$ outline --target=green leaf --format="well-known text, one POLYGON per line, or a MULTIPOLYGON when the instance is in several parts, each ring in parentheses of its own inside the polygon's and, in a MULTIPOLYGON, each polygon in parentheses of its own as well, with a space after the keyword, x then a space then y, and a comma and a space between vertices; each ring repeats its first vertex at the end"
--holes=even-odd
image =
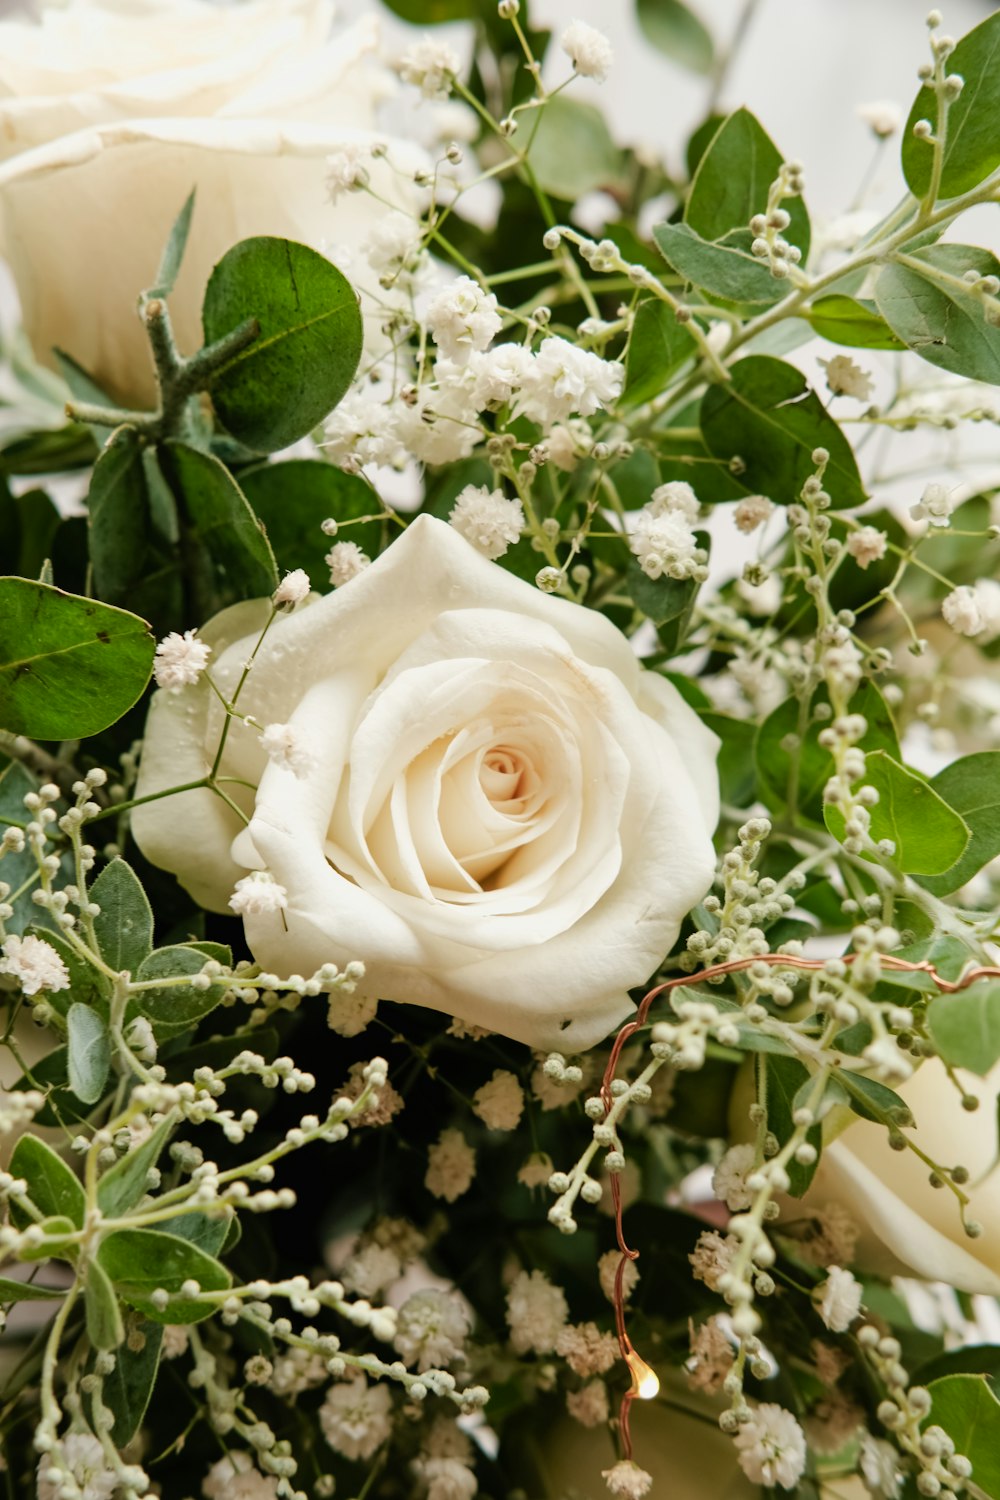
POLYGON ((734 230, 724 240, 714 243, 701 238, 689 225, 665 223, 655 227, 652 236, 668 264, 684 279, 712 296, 743 304, 773 304, 785 295, 785 285, 771 275, 766 263, 750 254, 750 231, 734 230))
POLYGON ((140 1426, 156 1382, 163 1336, 163 1327, 142 1317, 133 1311, 126 1316, 126 1340, 117 1350, 114 1369, 103 1378, 102 1396, 114 1419, 111 1435, 118 1448, 126 1446, 140 1426))
POLYGON ((931 1382, 928 1388, 933 1400, 927 1423, 942 1427, 954 1443, 956 1451, 969 1459, 972 1465, 972 1486, 991 1500, 1000 1499, 1000 1404, 984 1377, 973 1375, 950 1375, 931 1382))
POLYGON ((273 592, 278 583, 274 557, 263 528, 228 469, 217 458, 173 439, 161 446, 159 453, 162 471, 178 506, 188 543, 188 567, 192 575, 186 581, 201 616, 248 598, 260 597, 273 592))
POLYGON ((50 1215, 40 1221, 39 1226, 46 1237, 47 1243, 31 1248, 22 1247, 18 1253, 22 1261, 39 1261, 55 1258, 73 1261, 78 1253, 78 1246, 72 1239, 76 1228, 67 1215, 50 1215))
POLYGON ((798 369, 772 356, 753 355, 734 364, 729 382, 709 387, 701 406, 701 430, 706 445, 712 455, 727 462, 738 456, 745 466, 740 480, 748 492, 763 493, 780 505, 798 501, 804 481, 816 470, 811 455, 820 446, 831 454, 823 482, 835 510, 864 503, 866 496, 849 442, 798 369))
POLYGON ((38 583, 11 577, 0 578, 0 728, 41 740, 77 739, 95 735, 117 721, 139 699, 149 679, 155 644, 144 621, 133 614, 38 583))
POLYGON ((1000 853, 1000 751, 985 751, 957 759, 934 777, 931 784, 936 793, 963 818, 970 830, 970 840, 960 859, 940 876, 924 878, 920 883, 937 896, 947 895, 963 886, 981 869, 1000 853))
POLYGON ((156 275, 154 286, 147 295, 151 297, 168 297, 173 290, 183 259, 188 239, 197 190, 192 188, 171 228, 156 275))
MULTIPOLYGON (((789 697, 769 715, 758 730, 754 753, 762 796, 772 808, 788 804, 794 793, 795 805, 803 815, 819 825, 823 823, 823 788, 834 772, 833 756, 818 743, 818 735, 830 719, 817 717, 817 709, 830 707, 826 688, 819 688, 805 710, 796 697, 789 697), (788 741, 801 736, 801 743, 796 750, 788 741)), ((896 758, 901 754, 892 715, 874 683, 866 680, 852 697, 849 708, 866 719, 868 727, 859 745, 866 751, 884 750, 896 758)))
MULTIPOLYGON (((808 1095, 812 1083, 811 1076, 803 1064, 793 1058, 770 1055, 766 1058, 767 1077, 767 1127, 783 1145, 795 1131, 793 1113, 808 1095)), ((822 1146, 822 1129, 818 1124, 809 1128, 805 1140, 816 1149, 817 1159, 809 1165, 792 1160, 786 1165, 791 1184, 789 1191, 793 1197, 801 1197, 806 1191, 816 1171, 822 1146)))
POLYGON ((879 315, 874 303, 842 295, 828 295, 816 299, 805 314, 814 332, 831 342, 851 347, 898 350, 906 346, 904 342, 879 315))
POLYGON ((205 343, 214 343, 252 317, 259 323, 259 336, 216 374, 210 391, 220 421, 238 440, 261 453, 281 449, 310 434, 349 389, 362 349, 362 323, 357 297, 349 282, 325 257, 309 247, 280 238, 254 237, 235 244, 215 266, 205 292, 202 315, 205 343))
POLYGON ((874 1079, 845 1069, 838 1075, 849 1096, 850 1107, 858 1116, 877 1123, 902 1127, 910 1126, 914 1123, 911 1112, 902 1097, 890 1088, 874 1079))
POLYGON ((96 1103, 102 1096, 110 1067, 111 1053, 109 1036, 106 1022, 98 1012, 85 1004, 73 1003, 67 1014, 68 1044, 68 1074, 69 1086, 79 1099, 88 1104, 96 1103))
POLYGON ((315 590, 328 591, 330 586, 330 572, 324 558, 336 539, 353 541, 373 559, 383 547, 383 523, 378 521, 349 526, 337 539, 323 534, 320 524, 329 517, 341 524, 378 511, 372 490, 361 477, 349 474, 326 462, 306 459, 265 464, 242 472, 240 478, 245 498, 263 524, 280 570, 285 571, 304 567, 315 590))
POLYGON ((66 1294, 67 1288, 51 1288, 32 1283, 0 1277, 0 1303, 5 1305, 13 1302, 51 1300, 61 1300, 66 1294))
POLYGON ((225 1291, 231 1284, 231 1276, 224 1266, 193 1244, 175 1235, 147 1229, 125 1229, 114 1232, 101 1242, 97 1258, 124 1300, 136 1307, 155 1322, 166 1324, 193 1323, 212 1315, 214 1305, 176 1296, 185 1281, 196 1280, 203 1291, 225 1291), (149 1300, 151 1293, 160 1287, 173 1295, 166 1309, 158 1309, 149 1300))
POLYGON ((60 524, 60 514, 45 491, 36 487, 13 497, 4 486, 0 492, 0 555, 3 559, 3 572, 31 579, 37 578, 45 560, 51 556, 55 534, 60 524))
POLYGON ((682 0, 637 0, 637 15, 641 29, 648 41, 665 55, 688 69, 701 74, 708 74, 712 68, 714 52, 712 36, 700 19, 682 0))
POLYGON ((756 779, 753 751, 756 729, 751 720, 738 719, 711 709, 700 713, 703 722, 719 736, 721 745, 717 761, 722 799, 731 806, 739 808, 748 807, 754 798, 756 779))
MULTIPOLYGON (((700 584, 694 579, 678 580, 666 577, 653 580, 644 573, 637 559, 633 558, 629 561, 625 584, 636 606, 656 627, 661 644, 665 650, 675 654, 680 648, 688 628, 700 584)), ((709 533, 697 532, 696 537, 699 546, 708 551, 710 544, 709 533)))
POLYGON ((94 917, 94 927, 101 955, 107 964, 117 972, 127 971, 134 973, 151 951, 153 932, 153 915, 144 888, 129 865, 121 857, 115 857, 105 868, 90 888, 90 900, 100 906, 100 913, 94 917))
MULTIPOLYGON (((879 791, 879 801, 871 810, 870 836, 875 841, 890 840, 895 844, 894 863, 905 873, 935 875, 947 870, 961 857, 969 840, 969 828, 962 818, 936 793, 927 781, 910 771, 882 749, 867 753, 864 782, 879 791)), ((840 840, 844 835, 844 819, 839 809, 829 806, 824 811, 827 828, 840 840)))
POLYGON ((422 26, 439 24, 451 21, 476 18, 482 14, 478 0, 383 0, 390 11, 412 24, 422 26))
POLYGON ((623 155, 612 139, 602 113, 593 106, 561 95, 545 103, 528 151, 528 163, 540 187, 561 200, 573 201, 589 191, 612 185, 620 179, 623 169, 623 155))
MULTIPOLYGON (((30 816, 23 801, 25 795, 36 790, 39 783, 18 761, 10 761, 5 764, 0 756, 0 831, 12 826, 24 828, 30 816)), ((26 880, 37 875, 37 862, 28 843, 20 853, 6 852, 3 861, 3 880, 16 892, 26 880)), ((14 915, 5 922, 7 935, 21 935, 27 927, 39 918, 39 909, 30 901, 31 889, 29 885, 24 897, 14 902, 14 915)), ((47 997, 57 1003, 60 991, 47 997)))
POLYGON ((927 1025, 934 1043, 945 1062, 985 1076, 1000 1057, 1000 981, 983 980, 970 985, 967 989, 954 994, 939 994, 930 1003, 927 1014, 927 1025))
MULTIPOLYGON (((168 1037, 185 1031, 218 1006, 225 992, 224 984, 214 983, 206 989, 197 989, 188 984, 167 984, 161 989, 144 991, 135 997, 141 1013, 151 1021, 159 1037, 168 1037)), ((206 956, 194 948, 176 945, 155 950, 142 963, 135 976, 137 980, 167 979, 200 973, 206 961, 206 956)))
POLYGON ((87 1264, 85 1291, 85 1304, 87 1333, 91 1343, 96 1349, 105 1350, 115 1349, 124 1341, 125 1333, 119 1302, 108 1276, 97 1261, 92 1261, 87 1264))
POLYGON ((623 400, 626 405, 640 404, 653 398, 663 391, 671 374, 694 353, 696 347, 690 331, 678 321, 672 309, 658 298, 650 298, 640 304, 636 312, 626 358, 626 375, 623 400))
MULTIPOLYGON (((702 156, 693 181, 684 212, 684 222, 705 240, 718 240, 733 230, 749 231, 749 221, 754 215, 766 212, 770 185, 777 179, 784 158, 755 116, 745 108, 739 108, 725 119, 702 156)), ((807 258, 810 241, 809 217, 801 198, 788 198, 782 204, 792 220, 783 237, 801 250, 803 261, 807 258)), ((782 296, 781 283, 771 280, 782 296)))
POLYGON ((965 270, 973 269, 981 275, 1000 275, 1000 262, 989 251, 963 245, 947 244, 924 249, 907 257, 907 263, 891 262, 880 271, 875 287, 875 298, 882 316, 907 347, 934 366, 981 381, 1000 385, 1000 329, 986 322, 982 301, 962 279, 965 270), (932 274, 938 271, 945 280, 932 274), (927 265, 927 273, 918 268, 927 265))
POLYGON ((102 1214, 109 1219, 119 1217, 138 1202, 145 1192, 148 1174, 157 1161, 165 1143, 175 1126, 171 1120, 163 1120, 143 1143, 130 1151, 101 1176, 97 1190, 97 1201, 102 1214))
MULTIPOLYGON (((31 1201, 44 1218, 65 1216, 77 1230, 83 1227, 86 1208, 86 1197, 82 1186, 71 1168, 44 1142, 34 1135, 26 1134, 20 1138, 11 1155, 8 1169, 13 1177, 25 1179, 31 1201)), ((23 1227, 35 1221, 12 1200, 10 1205, 11 1217, 16 1226, 23 1227)))
POLYGON ((228 1217, 222 1214, 211 1216, 198 1211, 178 1215, 163 1221, 160 1227, 162 1231, 186 1240, 208 1254, 217 1255, 226 1243, 232 1223, 237 1222, 235 1214, 230 1211, 228 1217))
MULTIPOLYGON (((961 94, 949 108, 939 200, 954 197, 975 187, 1000 164, 1000 141, 995 124, 1000 113, 1000 13, 992 14, 961 39, 946 63, 948 74, 958 74, 965 81, 961 94)), ((934 145, 913 136, 913 128, 918 120, 927 119, 936 130, 937 108, 933 90, 925 85, 918 92, 902 135, 902 167, 907 184, 917 197, 923 197, 930 187, 934 145)))

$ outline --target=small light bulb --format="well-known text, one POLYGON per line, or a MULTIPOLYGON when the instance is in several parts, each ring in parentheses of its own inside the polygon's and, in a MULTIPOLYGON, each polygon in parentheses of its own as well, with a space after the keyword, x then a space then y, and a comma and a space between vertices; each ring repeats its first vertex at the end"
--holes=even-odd
POLYGON ((639 1399, 648 1400, 655 1398, 660 1388, 660 1382, 655 1372, 634 1350, 630 1350, 626 1360, 632 1377, 632 1391, 639 1399))

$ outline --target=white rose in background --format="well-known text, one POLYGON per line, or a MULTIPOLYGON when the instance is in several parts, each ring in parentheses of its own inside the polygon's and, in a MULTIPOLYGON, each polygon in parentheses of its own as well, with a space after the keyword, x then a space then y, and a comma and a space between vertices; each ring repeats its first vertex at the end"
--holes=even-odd
MULTIPOLYGON (((174 872, 199 903, 221 912, 247 868, 264 867, 288 895, 284 910, 246 912, 247 943, 265 969, 310 974, 327 962, 365 961, 368 995, 431 1007, 539 1047, 571 1052, 595 1044, 632 1011, 626 990, 643 984, 673 944, 683 918, 710 885, 714 864, 711 836, 718 815, 717 741, 669 683, 640 667, 625 637, 596 612, 544 594, 487 561, 451 527, 423 515, 375 563, 334 593, 274 621, 239 704, 259 721, 289 725, 308 760, 298 773, 268 759, 254 730, 233 723, 221 771, 251 784, 226 786, 250 818, 248 828, 206 788, 171 796, 136 809, 133 830, 147 858, 174 872)), ((218 700, 205 681, 153 699, 137 793, 139 797, 207 775, 223 725, 218 700)), ((232 691, 269 605, 257 600, 221 614, 202 633, 213 649, 212 674, 223 693, 232 691)))
POLYGON ((67 351, 118 399, 150 405, 155 389, 146 337, 135 314, 136 297, 152 282, 172 222, 193 186, 197 186, 197 205, 184 265, 170 304, 180 348, 189 353, 200 347, 200 299, 212 266, 235 241, 264 233, 299 240, 316 248, 358 245, 386 209, 362 192, 342 197, 333 207, 324 184, 329 153, 360 146, 373 182, 385 196, 399 197, 399 185, 385 162, 369 160, 377 105, 389 85, 374 56, 378 30, 373 16, 331 36, 333 7, 329 0, 249 0, 237 10, 196 0, 71 0, 42 7, 40 22, 0 21, 0 249, 11 265, 20 296, 25 328, 39 359, 51 363, 54 345, 67 351))
MULTIPOLYGON (((956 1197, 947 1187, 932 1188, 926 1163, 910 1150, 896 1152, 889 1147, 886 1128, 856 1118, 824 1149, 817 1174, 803 1204, 823 1207, 829 1202, 841 1203, 861 1229, 856 1263, 880 1275, 909 1274, 946 1283, 966 1292, 1000 1296, 1000 1172, 997 1168, 996 1109, 1000 1083, 1000 1067, 984 1080, 959 1071, 962 1086, 982 1101, 977 1112, 964 1111, 958 1094, 938 1060, 928 1060, 898 1090, 914 1116, 916 1127, 905 1132, 933 1160, 945 1167, 964 1166, 970 1178, 963 1190, 972 1198, 966 1217, 981 1224, 984 1232, 974 1239, 964 1233, 956 1197)), ((799 1206, 793 1203, 788 1208, 793 1217, 799 1206)))

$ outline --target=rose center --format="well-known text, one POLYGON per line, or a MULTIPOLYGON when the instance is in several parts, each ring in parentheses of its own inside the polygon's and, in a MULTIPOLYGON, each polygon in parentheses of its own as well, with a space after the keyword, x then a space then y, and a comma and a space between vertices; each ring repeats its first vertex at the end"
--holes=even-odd
POLYGON ((540 779, 529 758, 516 748, 498 746, 490 749, 483 755, 479 770, 479 783, 483 793, 493 808, 507 816, 517 817, 524 814, 528 807, 536 802, 540 786, 540 779))

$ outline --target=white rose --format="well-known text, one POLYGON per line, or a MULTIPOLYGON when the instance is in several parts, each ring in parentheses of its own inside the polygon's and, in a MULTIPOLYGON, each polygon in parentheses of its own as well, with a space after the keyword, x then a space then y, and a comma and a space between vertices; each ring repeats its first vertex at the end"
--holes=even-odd
POLYGON ((983 1233, 975 1239, 964 1234, 956 1198, 948 1188, 931 1188, 928 1167, 913 1151, 892 1151, 885 1127, 857 1119, 824 1149, 817 1173, 804 1204, 822 1206, 833 1200, 844 1206, 862 1230, 857 1252, 857 1263, 881 1274, 909 1274, 949 1284, 962 1291, 1000 1296, 1000 1172, 996 1169, 996 1106, 1000 1083, 1000 1066, 985 1080, 959 1072, 963 1087, 982 1101, 973 1114, 962 1109, 960 1097, 937 1060, 929 1060, 898 1090, 915 1118, 917 1128, 904 1131, 927 1156, 945 1167, 964 1166, 969 1170, 969 1184, 963 1190, 972 1198, 966 1217, 983 1225, 983 1233))
MULTIPOLYGON (((384 209, 365 193, 349 194, 332 206, 324 186, 326 156, 346 144, 371 145, 376 104, 386 91, 385 76, 373 60, 377 22, 368 16, 330 39, 330 0, 250 0, 236 8, 192 0, 70 0, 43 8, 40 23, 12 20, 0 22, 0 248, 10 262, 21 300, 25 327, 39 358, 50 362, 54 345, 71 353, 115 398, 150 405, 154 392, 150 354, 134 308, 138 294, 151 285, 172 222, 192 187, 197 187, 197 203, 185 260, 170 307, 180 348, 188 353, 200 346, 200 299, 212 266, 235 241, 261 233, 294 238, 321 250, 331 244, 356 248, 384 209)), ((391 197, 400 191, 385 161, 367 162, 373 186, 391 197)))
MULTIPOLYGON (((669 682, 640 667, 623 635, 593 611, 543 594, 486 560, 450 526, 423 515, 372 566, 332 594, 274 621, 239 704, 260 721, 289 724, 311 758, 301 775, 267 761, 255 731, 233 724, 220 771, 252 784, 226 786, 250 818, 248 828, 207 788, 186 792, 137 808, 132 825, 141 848, 210 909, 222 910, 247 867, 265 867, 288 894, 285 911, 245 915, 247 943, 265 969, 310 974, 326 962, 365 961, 370 995, 431 1007, 539 1047, 571 1052, 593 1045, 632 1011, 625 991, 644 982, 671 947, 685 915, 710 886, 714 862, 711 835, 718 815, 717 742, 669 682)), ((222 709, 205 681, 153 699, 138 790, 140 796, 206 776, 218 745, 222 709)), ((226 611, 201 632, 213 649, 212 675, 223 693, 232 691, 269 605, 258 601, 226 611)))

